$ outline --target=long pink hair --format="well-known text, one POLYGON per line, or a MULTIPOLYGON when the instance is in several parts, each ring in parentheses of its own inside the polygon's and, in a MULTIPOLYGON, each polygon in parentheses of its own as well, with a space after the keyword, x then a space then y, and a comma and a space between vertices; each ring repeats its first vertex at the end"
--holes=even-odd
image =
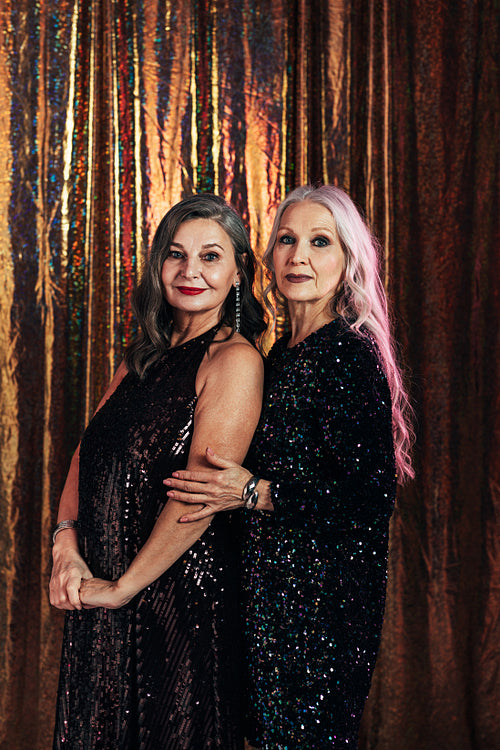
POLYGON ((279 305, 284 302, 277 288, 273 262, 273 252, 282 215, 290 205, 304 201, 316 202, 329 210, 334 219, 345 258, 344 276, 330 302, 332 315, 340 315, 352 329, 361 335, 369 333, 376 341, 390 389, 392 401, 392 417, 397 474, 400 483, 415 476, 411 461, 411 449, 414 439, 412 424, 412 410, 403 384, 402 373, 397 361, 394 341, 391 330, 386 293, 380 277, 379 264, 379 246, 352 200, 342 189, 328 184, 317 187, 303 186, 292 191, 278 207, 268 245, 262 260, 271 275, 271 281, 264 291, 264 299, 274 321, 276 321, 275 307, 268 298, 270 294, 279 305))

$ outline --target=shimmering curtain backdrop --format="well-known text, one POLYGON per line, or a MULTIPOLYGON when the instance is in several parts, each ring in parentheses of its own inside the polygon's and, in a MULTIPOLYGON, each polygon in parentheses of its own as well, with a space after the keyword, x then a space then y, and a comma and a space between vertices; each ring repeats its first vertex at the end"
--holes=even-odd
POLYGON ((417 479, 400 494, 392 525, 389 587, 382 647, 363 723, 361 748, 383 750, 489 750, 500 747, 500 606, 499 201, 500 87, 498 67, 500 2, 491 0, 141 0, 0 0, 0 624, 0 743, 9 750, 50 749, 62 619, 49 605, 50 533, 71 452, 134 329, 129 297, 158 220, 172 204, 193 191, 214 190, 242 211, 259 257, 263 250, 275 207, 288 189, 303 182, 329 181, 344 186, 365 210, 383 244, 386 278, 418 416, 417 479))

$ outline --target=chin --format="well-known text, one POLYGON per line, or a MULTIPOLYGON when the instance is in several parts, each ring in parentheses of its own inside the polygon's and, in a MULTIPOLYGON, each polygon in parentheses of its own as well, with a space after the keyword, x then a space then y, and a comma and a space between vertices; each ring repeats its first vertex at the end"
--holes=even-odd
POLYGON ((287 300, 292 301, 310 302, 314 301, 315 297, 311 296, 310 292, 306 290, 300 290, 293 288, 285 288, 280 292, 287 300))

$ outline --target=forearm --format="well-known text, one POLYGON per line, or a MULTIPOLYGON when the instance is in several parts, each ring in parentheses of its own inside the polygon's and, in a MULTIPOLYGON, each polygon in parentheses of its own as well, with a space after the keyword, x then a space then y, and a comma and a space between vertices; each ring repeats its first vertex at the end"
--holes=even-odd
MULTIPOLYGON (((78 492, 79 470, 79 445, 72 458, 69 471, 61 495, 58 509, 57 520, 57 524, 63 521, 71 520, 76 522, 78 515, 79 501, 78 492)), ((53 547, 53 559, 55 559, 69 549, 75 550, 79 550, 77 530, 70 528, 64 528, 57 533, 53 547)))
POLYGON ((179 520, 185 510, 181 502, 169 501, 160 515, 149 537, 126 571, 117 582, 117 588, 124 596, 128 600, 152 583, 166 571, 200 538, 209 525, 211 519, 204 519, 193 524, 187 525, 180 524, 179 520))
MULTIPOLYGON (((79 474, 80 442, 73 455, 68 473, 60 499, 57 517, 57 523, 67 520, 77 520, 79 508, 79 474)), ((96 411, 100 411, 99 410, 116 389, 127 373, 126 364, 122 362, 105 393, 98 405, 96 411)), ((64 530, 57 533, 57 539, 62 538, 72 539, 77 545, 77 535, 71 534, 69 530, 64 530)))

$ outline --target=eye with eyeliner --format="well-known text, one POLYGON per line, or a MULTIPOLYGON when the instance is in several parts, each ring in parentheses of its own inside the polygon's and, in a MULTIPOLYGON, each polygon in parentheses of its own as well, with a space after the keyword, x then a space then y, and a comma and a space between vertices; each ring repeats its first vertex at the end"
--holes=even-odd
MULTIPOLYGON (((328 237, 324 235, 318 235, 311 238, 310 243, 312 245, 315 247, 321 248, 330 246, 332 243, 328 237)), ((290 234, 285 233, 278 237, 278 243, 285 245, 292 245, 296 243, 296 238, 290 234)))
POLYGON ((316 237, 314 237, 312 241, 312 244, 317 247, 326 247, 331 244, 330 240, 326 237, 322 235, 316 237))
POLYGON ((278 242, 282 244, 289 245, 293 244, 295 242, 295 238, 293 237, 289 234, 284 233, 278 237, 278 242))

